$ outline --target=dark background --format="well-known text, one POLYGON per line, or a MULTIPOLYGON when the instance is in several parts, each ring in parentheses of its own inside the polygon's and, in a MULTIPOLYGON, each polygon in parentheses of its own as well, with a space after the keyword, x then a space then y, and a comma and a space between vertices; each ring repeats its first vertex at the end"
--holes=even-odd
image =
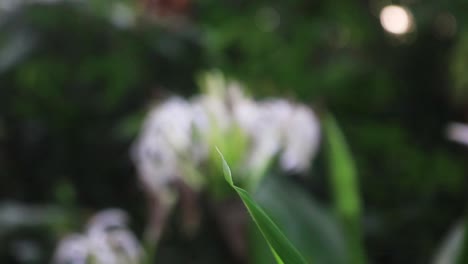
MULTIPOLYGON (((374 10, 378 1, 245 1, 241 0, 203 1, 127 1, 136 6, 134 27, 117 27, 109 18, 114 1, 23 5, 14 10, 0 12, 0 189, 0 215, 11 214, 6 205, 22 210, 53 207, 61 212, 53 225, 18 224, 10 226, 0 221, 0 263, 46 263, 60 234, 79 228, 88 216, 102 208, 122 207, 131 215, 133 229, 140 235, 146 218, 146 202, 129 157, 129 146, 136 136, 142 119, 149 105, 172 94, 190 95, 198 92, 196 78, 199 73, 215 68, 245 83, 255 97, 284 96, 335 114, 347 137, 357 163, 364 206, 364 236, 371 263, 428 263, 448 230, 464 214, 466 186, 466 149, 448 141, 445 132, 449 121, 467 121, 468 33, 465 29, 467 4, 464 0, 441 1, 399 0, 412 11, 416 25, 415 30, 404 37, 394 37, 384 31, 374 10), (15 253, 25 243, 40 252, 37 260, 25 261, 15 253), (455 18, 456 28, 454 32, 437 24, 437 16, 448 13, 455 18)), ((181 249, 190 258, 204 263, 215 262, 230 255, 207 221, 208 229, 190 241, 170 231, 163 241, 159 263, 186 263, 180 255, 181 249)), ((310 181, 317 196, 327 201, 327 189, 318 178, 310 181)))

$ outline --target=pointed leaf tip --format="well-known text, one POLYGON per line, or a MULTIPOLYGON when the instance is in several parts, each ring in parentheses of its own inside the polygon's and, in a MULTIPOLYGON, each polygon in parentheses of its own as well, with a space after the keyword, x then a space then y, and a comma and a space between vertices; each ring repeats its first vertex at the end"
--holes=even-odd
POLYGON ((216 147, 217 150, 223 162, 223 168, 225 179, 237 193, 243 202, 256 225, 269 245, 272 252, 278 264, 284 264, 285 262, 289 264, 307 264, 303 256, 299 252, 291 243, 282 232, 263 210, 250 196, 245 190, 234 185, 230 169, 220 150, 216 147))
POLYGON ((230 168, 225 159, 223 155, 217 146, 216 149, 220 156, 222 160, 223 164, 223 170, 224 176, 227 182, 232 186, 234 186, 234 185, 230 168))

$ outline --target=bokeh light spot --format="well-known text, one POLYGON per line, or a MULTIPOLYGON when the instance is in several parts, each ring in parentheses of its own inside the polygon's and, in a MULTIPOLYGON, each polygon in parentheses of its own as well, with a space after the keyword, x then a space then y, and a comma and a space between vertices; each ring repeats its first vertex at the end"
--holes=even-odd
POLYGON ((390 5, 383 8, 380 13, 380 21, 383 28, 388 32, 396 35, 400 35, 408 33, 412 29, 413 23, 413 19, 410 11, 405 8, 401 6, 394 5, 390 5))

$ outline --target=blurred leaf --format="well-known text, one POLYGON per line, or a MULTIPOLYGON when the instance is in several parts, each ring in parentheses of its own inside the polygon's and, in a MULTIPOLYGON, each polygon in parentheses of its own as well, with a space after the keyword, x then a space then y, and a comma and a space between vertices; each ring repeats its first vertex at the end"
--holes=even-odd
POLYGON ((468 218, 465 218, 459 228, 460 229, 462 233, 460 235, 454 234, 455 238, 451 239, 456 241, 453 242, 453 247, 456 247, 455 248, 451 250, 454 251, 454 258, 456 258, 456 262, 453 263, 462 264, 467 263, 468 259, 468 234, 467 236, 468 229, 466 228, 468 224, 468 218), (461 241, 457 241, 457 236, 461 236, 458 239, 461 241), (459 251, 455 249, 459 247, 459 251))
POLYGON ((40 227, 50 228, 49 230, 60 227, 68 223, 69 219, 65 211, 61 208, 52 205, 34 206, 30 206, 14 202, 9 202, 8 201, 0 203, 0 239, 9 234, 15 231, 27 228, 42 228, 40 227))
POLYGON ((299 263, 307 263, 304 258, 285 236, 281 231, 262 209, 255 202, 246 191, 236 186, 233 181, 230 169, 221 152, 217 149, 218 152, 222 159, 224 175, 226 180, 235 191, 236 191, 246 207, 257 226, 268 243, 277 263, 286 263, 290 264, 299 263))
POLYGON ((118 124, 115 126, 113 131, 115 136, 120 139, 128 140, 136 137, 143 121, 144 115, 142 112, 138 111, 133 113, 132 113, 124 117, 122 117, 118 124))
POLYGON ((462 221, 453 226, 449 233, 444 240, 441 245, 441 246, 437 252, 435 257, 432 263, 435 264, 447 264, 464 263, 457 261, 461 253, 463 241, 464 240, 465 228, 462 221))
POLYGON ((348 242, 348 247, 351 259, 350 263, 360 264, 365 263, 365 254, 362 241, 361 226, 360 218, 361 210, 356 169, 351 154, 344 137, 335 120, 330 114, 324 120, 324 126, 327 142, 327 156, 329 163, 329 168, 335 205, 335 209, 345 229, 348 242))
MULTIPOLYGON (((290 240, 309 262, 313 259, 315 263, 331 263, 338 264, 343 263, 348 263, 348 259, 346 249, 346 243, 343 232, 335 218, 323 208, 309 195, 303 190, 283 177, 275 177, 275 175, 267 177, 255 195, 255 199, 258 203, 272 219, 290 240)), ((250 230, 250 244, 252 259, 252 263, 260 264, 265 263, 271 263, 272 259, 269 255, 268 248, 265 244, 260 243, 260 234, 254 230, 250 230)))
MULTIPOLYGON (((18 63, 29 54, 36 44, 37 40, 36 36, 31 32, 24 30, 19 30, 17 29, 13 32, 15 33, 7 34, 6 40, 5 40, 0 43, 0 72, 3 72, 9 69, 18 63)), ((5 30, 4 28, 0 28, 0 29, 5 30)))
POLYGON ((461 104, 465 102, 467 98, 468 94, 468 76, 466 73, 468 70, 468 65, 467 61, 468 55, 468 34, 462 34, 459 41, 454 49, 452 60, 450 65, 451 69, 450 69, 454 84, 451 92, 452 94, 452 100, 456 103, 461 104))

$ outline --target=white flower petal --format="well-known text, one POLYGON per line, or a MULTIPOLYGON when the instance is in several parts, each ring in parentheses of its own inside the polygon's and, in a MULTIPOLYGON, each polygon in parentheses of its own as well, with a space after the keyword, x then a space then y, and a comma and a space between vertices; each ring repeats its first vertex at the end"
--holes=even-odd
POLYGON ((90 251, 88 243, 86 236, 78 234, 72 234, 63 238, 58 245, 55 251, 53 259, 53 263, 58 264, 72 263, 73 264, 86 264, 87 258, 90 251))
POLYGON ((468 125, 460 123, 450 123, 447 129, 447 135, 449 139, 462 144, 467 145, 468 145, 468 125))
POLYGON ((297 106, 287 122, 283 125, 284 137, 284 150, 280 159, 280 163, 283 169, 300 172, 308 169, 312 158, 318 151, 320 139, 320 129, 319 122, 312 111, 310 109, 303 106, 297 106))

